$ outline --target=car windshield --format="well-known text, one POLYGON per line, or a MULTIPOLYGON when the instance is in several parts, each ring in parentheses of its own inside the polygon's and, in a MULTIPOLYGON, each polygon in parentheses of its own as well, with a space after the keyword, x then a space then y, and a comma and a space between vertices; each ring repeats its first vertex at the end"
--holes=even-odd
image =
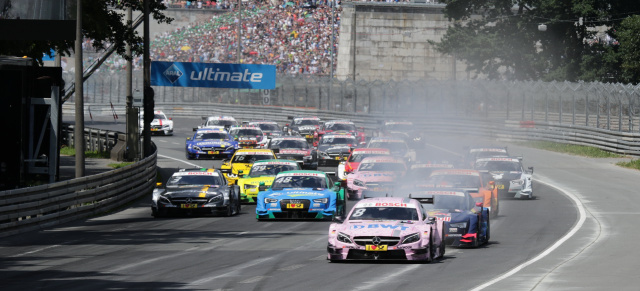
POLYGON ((407 150, 407 145, 403 142, 382 142, 374 141, 368 146, 371 148, 383 148, 388 149, 391 151, 398 151, 407 150))
POLYGON ((405 124, 398 123, 394 124, 389 124, 385 125, 386 130, 393 131, 409 131, 413 129, 413 125, 411 124, 405 124))
POLYGON ((507 156, 506 150, 505 152, 489 151, 478 151, 480 152, 475 152, 471 154, 472 159, 490 158, 493 157, 507 156))
POLYGON ((387 154, 377 153, 355 153, 350 156, 348 161, 351 162, 360 162, 365 158, 373 156, 385 155, 387 154))
POLYGON ((475 165, 475 169, 479 170, 498 171, 522 171, 522 169, 519 162, 507 161, 478 161, 475 165))
POLYGON ((271 159, 275 159, 276 158, 272 155, 264 153, 259 153, 261 154, 250 154, 234 155, 233 160, 232 158, 232 163, 254 163, 255 161, 271 159))
POLYGON ((325 125, 325 130, 338 131, 355 131, 356 129, 355 125, 354 124, 342 123, 330 123, 325 125))
POLYGON ((400 163, 388 162, 370 162, 366 163, 361 163, 358 169, 358 171, 405 171, 406 169, 404 165, 405 164, 400 163))
POLYGON ((418 212, 416 208, 400 207, 364 207, 360 208, 355 208, 351 214, 348 220, 415 220, 413 221, 419 220, 418 212))
POLYGON ((480 180, 479 176, 469 175, 446 174, 448 175, 433 175, 426 179, 425 184, 431 184, 437 187, 443 187, 466 188, 481 188, 480 180))
POLYGON ((222 132, 198 132, 197 134, 196 132, 195 140, 206 140, 217 139, 221 139, 223 140, 228 138, 226 133, 222 132))
POLYGON ((294 121, 294 125, 319 125, 319 120, 317 119, 295 119, 294 121))
POLYGON ((209 120, 206 122, 206 126, 228 126, 237 125, 237 122, 234 120, 229 120, 211 119, 213 120, 209 120))
POLYGON ((172 187, 190 185, 222 185, 222 181, 220 176, 215 175, 173 175, 168 179, 166 186, 168 187, 172 187))
POLYGON ((277 139, 273 139, 270 144, 269 147, 271 149, 308 149, 309 145, 306 140, 293 140, 277 139))
POLYGON ((262 131, 258 129, 232 129, 229 133, 233 136, 262 136, 262 131))
POLYGON ((165 115, 163 114, 154 114, 154 119, 167 119, 165 115))
POLYGON ((285 188, 327 188, 325 177, 321 175, 315 176, 281 176, 276 178, 271 188, 273 190, 281 190, 285 188))
POLYGON ((280 130, 277 124, 273 124, 262 123, 258 124, 259 128, 264 131, 278 131, 280 130))
POLYGON ((249 177, 272 176, 274 176, 281 172, 285 171, 298 170, 297 165, 290 164, 286 165, 279 165, 267 164, 263 163, 261 164, 255 165, 250 169, 249 177))
POLYGON ((468 200, 464 196, 444 195, 433 195, 433 203, 422 204, 425 209, 439 209, 456 210, 454 209, 463 210, 467 210, 471 209, 471 205, 470 205, 468 200))
POLYGON ((356 144, 356 141, 354 137, 350 136, 347 136, 343 137, 323 137, 321 143, 321 144, 328 145, 351 145, 356 144))

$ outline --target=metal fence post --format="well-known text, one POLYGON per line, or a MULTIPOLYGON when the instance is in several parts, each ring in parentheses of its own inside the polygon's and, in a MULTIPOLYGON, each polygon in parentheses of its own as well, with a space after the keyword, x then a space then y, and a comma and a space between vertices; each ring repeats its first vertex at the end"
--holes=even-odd
POLYGON ((563 114, 563 105, 562 94, 560 94, 559 97, 560 97, 559 104, 559 123, 562 124, 563 114))
POLYGON ((589 99, 589 95, 587 91, 585 99, 585 126, 589 126, 589 114, 588 109, 589 99))
POLYGON ((607 96, 607 126, 607 130, 610 130, 610 125, 611 113, 610 100, 610 96, 607 96))
POLYGON ((548 114, 549 110, 548 101, 548 92, 546 92, 545 95, 545 122, 548 122, 548 114))
POLYGON ((622 101, 623 100, 619 99, 619 105, 618 112, 619 110, 618 119, 619 124, 618 127, 618 131, 621 132, 622 130, 622 125, 623 127, 622 120, 622 101))
POLYGON ((521 120, 524 121, 525 117, 526 96, 524 92, 522 94, 522 101, 521 116, 521 120))
POLYGON ((575 91, 573 95, 572 93, 572 125, 575 125, 575 118, 576 112, 575 110, 576 108, 575 93, 575 91))
POLYGON ((600 98, 598 98, 597 101, 598 103, 596 107, 597 107, 597 112, 596 119, 597 117, 596 123, 596 127, 599 128, 600 128, 600 98))
POLYGON ((510 99, 510 91, 507 91, 506 100, 506 118, 508 121, 509 117, 509 109, 510 105, 509 107, 510 99))

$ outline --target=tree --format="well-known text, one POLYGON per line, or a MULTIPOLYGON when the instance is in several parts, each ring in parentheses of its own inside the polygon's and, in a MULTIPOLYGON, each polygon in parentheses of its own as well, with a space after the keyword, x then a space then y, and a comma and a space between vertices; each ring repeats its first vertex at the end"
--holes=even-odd
POLYGON ((634 15, 623 20, 619 29, 616 34, 620 44, 620 53, 622 72, 622 79, 627 82, 636 84, 640 82, 640 15, 634 15))
MULTIPOLYGON (((133 56, 142 54, 143 49, 142 45, 143 41, 141 36, 136 31, 132 30, 124 20, 125 16, 124 11, 127 7, 131 7, 135 11, 142 11, 142 0, 82 0, 83 16, 83 37, 90 40, 93 47, 99 50, 104 50, 106 45, 115 45, 116 53, 126 58, 125 47, 128 42, 132 47, 133 56)), ((44 53, 49 53, 51 49, 61 51, 68 55, 74 47, 74 41, 0 41, 0 55, 28 56, 41 62, 44 53)), ((149 0, 151 15, 158 23, 170 23, 173 19, 167 17, 161 12, 167 8, 160 0, 149 0)), ((68 11, 75 14, 75 0, 68 11)))
POLYGON ((434 44, 439 52, 453 55, 467 63, 469 70, 492 79, 563 81, 620 81, 622 76, 619 72, 620 58, 617 46, 612 43, 601 43, 596 36, 606 32, 615 37, 613 29, 630 13, 626 11, 640 11, 640 2, 620 0, 575 0, 571 1, 555 0, 447 0, 444 12, 448 18, 456 21, 454 25, 450 26, 440 42, 434 44), (544 32, 538 29, 538 24, 545 24, 547 28, 544 32))

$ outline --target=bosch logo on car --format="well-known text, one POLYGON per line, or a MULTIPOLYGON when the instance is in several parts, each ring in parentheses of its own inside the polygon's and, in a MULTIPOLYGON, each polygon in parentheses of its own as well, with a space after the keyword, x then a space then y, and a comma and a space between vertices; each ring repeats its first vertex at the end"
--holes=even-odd
POLYGON ((408 229, 408 227, 399 225, 381 224, 370 224, 366 226, 364 225, 353 225, 352 228, 355 229, 374 228, 378 228, 397 229, 404 231, 408 229))

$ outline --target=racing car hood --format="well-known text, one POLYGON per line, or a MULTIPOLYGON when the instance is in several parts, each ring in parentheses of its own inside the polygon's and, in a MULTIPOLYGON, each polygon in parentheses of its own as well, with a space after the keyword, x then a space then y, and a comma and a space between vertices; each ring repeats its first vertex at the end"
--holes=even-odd
POLYGON ((241 163, 235 162, 237 163, 233 163, 231 166, 232 173, 237 174, 241 169, 244 173, 248 173, 250 170, 252 166, 252 164, 250 163, 241 163))
POLYGON ((297 128, 298 131, 315 131, 317 127, 314 125, 305 125, 301 126, 292 126, 292 128, 297 128))
POLYGON ((396 172, 368 171, 358 171, 348 176, 348 180, 352 181, 356 179, 360 180, 364 182, 391 182, 395 181, 397 176, 398 176, 396 172))
POLYGON ((339 153, 349 154, 351 150, 351 147, 346 145, 322 145, 318 146, 318 151, 324 152, 328 154, 341 154, 339 153))
POLYGON ((468 216, 470 212, 462 210, 438 209, 432 209, 427 212, 428 217, 436 217, 436 219, 444 221, 444 222, 453 223, 468 221, 469 220, 468 216))
POLYGON ((391 236, 400 237, 419 232, 424 229, 423 224, 419 221, 397 221, 399 220, 381 221, 355 220, 348 220, 341 224, 334 224, 335 230, 346 234, 353 238, 356 236, 391 236))
POLYGON ((262 176, 256 177, 242 178, 238 180, 238 185, 242 187, 242 185, 248 184, 251 185, 259 185, 259 184, 264 182, 266 186, 270 186, 273 182, 275 178, 275 174, 271 176, 262 176))
POLYGON ((490 171, 491 176, 492 175, 494 179, 499 180, 506 180, 510 181, 511 180, 515 180, 521 178, 522 174, 522 172, 518 171, 490 171))
POLYGON ((313 188, 284 188, 286 189, 278 190, 274 191, 270 189, 266 191, 264 197, 267 197, 277 199, 289 199, 312 198, 329 198, 333 192, 329 189, 313 188))
POLYGON ((157 125, 161 126, 166 125, 172 125, 173 123, 174 122, 168 119, 153 119, 151 123, 149 124, 153 125, 157 125))
POLYGON ((278 153, 284 155, 309 155, 311 154, 311 150, 295 149, 280 149, 278 153))
POLYGON ((227 147, 233 146, 234 145, 230 142, 225 140, 219 139, 221 140, 208 140, 198 141, 192 142, 192 144, 200 147, 214 146, 227 147))
POLYGON ((185 186, 173 188, 168 188, 166 192, 160 194, 160 195, 171 198, 186 197, 190 197, 194 198, 199 197, 201 198, 213 195, 217 195, 221 194, 220 188, 216 186, 203 186, 199 185, 197 186, 185 186))

